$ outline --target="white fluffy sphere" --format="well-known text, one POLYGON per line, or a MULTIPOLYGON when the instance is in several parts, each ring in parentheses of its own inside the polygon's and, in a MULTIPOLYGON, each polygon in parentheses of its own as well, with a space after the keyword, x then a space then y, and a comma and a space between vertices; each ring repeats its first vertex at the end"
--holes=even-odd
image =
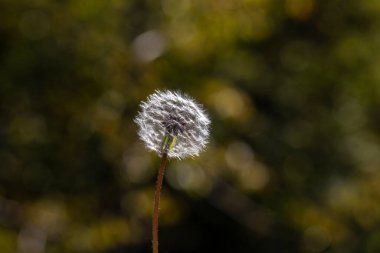
POLYGON ((196 156, 201 152, 208 142, 209 132, 210 120, 200 105, 187 95, 178 92, 168 91, 157 91, 148 97, 147 101, 141 103, 141 109, 135 120, 139 128, 138 134, 145 143, 147 148, 156 152, 161 155, 163 142, 166 135, 175 136, 177 139, 174 147, 169 150, 168 157, 172 157, 181 159, 190 156, 196 156))

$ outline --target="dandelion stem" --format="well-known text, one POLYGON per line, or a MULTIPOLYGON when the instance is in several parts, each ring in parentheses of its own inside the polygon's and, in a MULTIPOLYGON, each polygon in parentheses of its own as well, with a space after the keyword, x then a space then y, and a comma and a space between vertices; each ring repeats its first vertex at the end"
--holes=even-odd
POLYGON ((154 201, 154 207, 152 225, 152 243, 153 253, 158 253, 158 220, 159 214, 160 196, 162 188, 163 179, 167 161, 167 152, 163 152, 162 156, 159 170, 157 178, 155 194, 154 201))

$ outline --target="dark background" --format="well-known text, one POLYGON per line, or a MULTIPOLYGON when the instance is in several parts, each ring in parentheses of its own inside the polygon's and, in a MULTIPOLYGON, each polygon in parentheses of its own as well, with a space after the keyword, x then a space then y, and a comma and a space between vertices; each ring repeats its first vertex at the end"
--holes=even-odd
POLYGON ((171 89, 186 92, 204 105, 212 120, 211 141, 206 151, 196 158, 169 162, 162 198, 160 222, 160 251, 177 253, 194 252, 282 253, 305 252, 369 253, 380 252, 380 1, 328 0, 217 0, 129 0, 56 0, 0 0, 0 253, 23 253, 150 252, 150 232, 154 185, 159 159, 156 154, 149 152, 138 138, 133 120, 142 101, 157 89, 171 89))

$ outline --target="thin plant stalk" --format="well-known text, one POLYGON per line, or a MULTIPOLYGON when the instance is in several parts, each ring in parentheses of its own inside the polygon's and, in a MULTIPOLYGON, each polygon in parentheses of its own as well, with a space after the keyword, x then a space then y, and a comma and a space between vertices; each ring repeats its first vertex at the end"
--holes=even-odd
POLYGON ((160 198, 165 170, 168 158, 167 157, 167 152, 163 152, 159 169, 156 183, 156 187, 154 201, 154 206, 152 222, 152 243, 153 253, 158 253, 158 222, 159 214, 160 198))

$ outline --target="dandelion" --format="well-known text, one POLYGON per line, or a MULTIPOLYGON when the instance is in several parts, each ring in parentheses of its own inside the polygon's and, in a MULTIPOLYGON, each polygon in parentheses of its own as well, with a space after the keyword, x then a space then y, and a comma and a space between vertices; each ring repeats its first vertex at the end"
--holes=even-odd
POLYGON ((190 156, 197 156, 206 145, 208 141, 208 132, 210 121, 201 106, 188 96, 177 92, 165 91, 157 91, 148 97, 147 102, 141 103, 141 110, 135 120, 139 127, 139 136, 145 143, 147 148, 158 153, 161 157, 163 153, 167 152, 168 157, 178 158, 181 159, 190 156), (165 138, 172 139, 177 143, 171 148, 165 147, 165 138))
POLYGON ((153 248, 153 253, 158 253, 158 215, 161 189, 165 169, 168 157, 180 159, 197 156, 205 147, 208 142, 210 120, 200 105, 187 95, 178 92, 166 91, 157 91, 148 97, 146 102, 141 103, 141 110, 135 119, 139 129, 138 135, 144 141, 147 148, 157 153, 161 158, 160 168, 158 173, 154 203, 153 220, 152 224, 153 248))

